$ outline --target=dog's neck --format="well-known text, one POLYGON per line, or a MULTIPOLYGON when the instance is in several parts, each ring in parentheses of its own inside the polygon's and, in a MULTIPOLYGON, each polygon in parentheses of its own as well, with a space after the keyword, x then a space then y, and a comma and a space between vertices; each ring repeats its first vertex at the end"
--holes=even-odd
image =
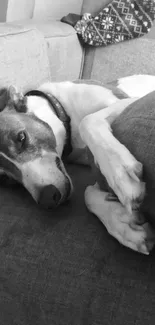
MULTIPOLYGON (((109 90, 103 87, 93 86, 89 85, 79 84, 78 85, 68 81, 64 82, 46 83, 41 86, 37 89, 47 95, 51 94, 60 102, 70 119, 71 134, 72 138, 71 140, 72 146, 73 151, 77 149, 83 149, 85 145, 82 140, 79 133, 79 125, 82 119, 87 115, 93 113, 110 105, 114 103, 118 99, 109 90)), ((62 154, 65 145, 66 139, 66 135, 65 128, 62 122, 55 114, 52 110, 47 100, 36 96, 37 97, 33 96, 28 99, 28 111, 33 113, 39 118, 43 120, 51 126, 55 135, 57 143, 57 150, 59 154, 62 154)))
POLYGON ((56 115, 54 111, 50 106, 48 101, 47 99, 36 96, 29 96, 28 95, 27 100, 28 113, 32 113, 40 119, 48 124, 52 129, 55 136, 57 145, 56 148, 57 151, 60 156, 62 155, 66 141, 66 131, 65 127, 63 123, 56 115))

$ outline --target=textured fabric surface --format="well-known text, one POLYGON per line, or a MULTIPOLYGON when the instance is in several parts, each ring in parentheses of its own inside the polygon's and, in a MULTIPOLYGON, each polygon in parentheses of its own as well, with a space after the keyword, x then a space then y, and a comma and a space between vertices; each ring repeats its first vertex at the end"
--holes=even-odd
POLYGON ((139 161, 143 163, 144 173, 143 177, 146 184, 146 195, 143 203, 141 207, 142 212, 146 213, 149 218, 155 223, 155 92, 153 92, 132 104, 116 119, 112 126, 114 135, 128 148, 139 161))
POLYGON ((96 217, 89 213, 84 206, 83 193, 85 186, 92 181, 89 168, 71 166, 69 170, 74 182, 76 189, 72 199, 68 205, 62 207, 56 211, 44 211, 39 208, 24 189, 14 189, 0 188, 0 203, 1 209, 0 220, 0 313, 1 325, 69 325, 118 325, 122 324, 133 325, 154 325, 155 319, 155 312, 154 308, 155 300, 155 283, 154 279, 155 269, 155 251, 149 257, 138 254, 122 246, 113 238, 109 235, 104 227, 96 217))
POLYGON ((16 24, 0 24, 0 87, 7 86, 11 84, 16 85, 20 89, 25 91, 31 88, 35 88, 43 82, 50 80, 49 63, 47 53, 47 46, 43 36, 38 30, 32 29, 28 29, 16 24))
MULTIPOLYGON (((90 78, 94 79, 99 80, 106 83, 125 76, 136 74, 155 74, 155 57, 153 54, 155 51, 155 40, 150 38, 143 37, 143 38, 131 40, 126 42, 120 43, 116 45, 111 45, 103 48, 99 48, 95 49, 87 48, 86 53, 85 62, 84 60, 83 78, 86 79, 90 78)), ((154 27, 151 35, 154 36, 154 27)))
POLYGON ((80 77, 83 67, 83 59, 84 53, 76 34, 75 30, 70 26, 61 22, 55 21, 41 21, 32 19, 34 20, 28 20, 23 22, 21 21, 19 22, 28 28, 36 28, 44 35, 47 46, 47 51, 49 60, 50 68, 51 79, 55 81, 72 80, 80 77))

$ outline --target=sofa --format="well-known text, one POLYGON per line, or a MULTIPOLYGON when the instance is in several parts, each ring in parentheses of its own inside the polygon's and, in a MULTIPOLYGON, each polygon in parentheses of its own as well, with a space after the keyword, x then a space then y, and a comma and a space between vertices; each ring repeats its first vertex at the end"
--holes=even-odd
MULTIPOLYGON (((71 200, 56 210, 44 210, 39 207, 24 188, 20 186, 9 187, 1 183, 0 192, 0 325, 126 325, 155 325, 155 254, 154 250, 149 256, 142 255, 122 246, 112 237, 108 233, 97 217, 88 212, 84 203, 84 191, 87 185, 95 182, 90 168, 82 166, 68 165, 68 170, 73 180, 75 190, 71 200)), ((86 12, 94 14, 111 0, 7 0, 2 0, 0 6, 0 88, 14 83, 21 91, 26 91, 39 86, 42 82, 80 79, 95 79, 106 83, 120 77, 137 73, 155 74, 155 31, 154 26, 149 34, 142 38, 107 47, 95 48, 81 45, 73 27, 61 22, 61 18, 71 12, 79 14, 86 12)))

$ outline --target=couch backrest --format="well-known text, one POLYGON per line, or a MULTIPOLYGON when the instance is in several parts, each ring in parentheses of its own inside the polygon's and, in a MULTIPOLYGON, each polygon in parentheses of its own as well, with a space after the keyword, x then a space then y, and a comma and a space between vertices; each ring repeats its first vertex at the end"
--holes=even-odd
POLYGON ((75 13, 80 14, 86 12, 96 13, 97 12, 105 5, 110 2, 112 1, 110 0, 59 0, 35 0, 35 3, 33 17, 36 18, 42 19, 42 17, 45 18, 60 19, 65 15, 69 13, 75 13))
POLYGON ((90 12, 93 14, 95 13, 112 0, 2 0, 0 3, 0 21, 9 21, 7 22, 25 19, 29 19, 33 18, 41 20, 42 19, 61 19, 61 17, 70 13, 76 13, 78 14, 86 12, 90 12))
POLYGON ((81 13, 82 4, 83 0, 43 0, 35 0, 35 3, 33 17, 36 18, 43 19, 41 18, 54 19, 60 19, 63 17, 62 16, 66 15, 70 12, 74 12, 78 14, 81 13))
POLYGON ((81 13, 89 12, 93 14, 95 14, 99 12, 101 8, 102 9, 105 6, 113 0, 83 0, 82 9, 81 13))

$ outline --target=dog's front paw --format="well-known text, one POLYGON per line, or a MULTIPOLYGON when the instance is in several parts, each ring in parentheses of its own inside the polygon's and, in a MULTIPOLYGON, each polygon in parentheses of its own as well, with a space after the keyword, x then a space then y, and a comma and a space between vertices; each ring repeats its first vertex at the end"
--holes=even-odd
POLYGON ((81 122, 80 129, 80 133, 83 140, 89 148, 93 155, 95 163, 99 166, 101 172, 105 177, 109 186, 114 192, 117 196, 122 204, 126 207, 129 212, 131 212, 133 208, 137 208, 143 200, 145 193, 145 184, 141 181, 142 171, 142 164, 136 160, 129 150, 116 139, 113 135, 110 126, 106 120, 100 120, 98 116, 96 118, 94 114, 88 116, 81 122))
POLYGON ((131 249, 144 254, 148 255, 154 246, 155 244, 155 231, 144 219, 144 218, 134 211, 130 214, 124 206, 120 202, 114 201, 108 199, 109 193, 105 192, 101 192, 97 184, 94 186, 90 186, 86 188, 85 195, 85 202, 87 207, 89 211, 96 215, 104 225, 109 233, 111 235, 119 241, 123 245, 131 249))
POLYGON ((141 180, 143 167, 141 163, 137 161, 127 149, 126 147, 119 143, 117 143, 118 145, 117 147, 113 147, 113 151, 108 149, 106 150, 103 148, 96 150, 96 156, 100 167, 101 173, 106 176, 107 181, 109 185, 117 196, 122 204, 126 207, 130 214, 133 209, 137 209, 140 205, 143 200, 145 193, 145 183, 141 180))

